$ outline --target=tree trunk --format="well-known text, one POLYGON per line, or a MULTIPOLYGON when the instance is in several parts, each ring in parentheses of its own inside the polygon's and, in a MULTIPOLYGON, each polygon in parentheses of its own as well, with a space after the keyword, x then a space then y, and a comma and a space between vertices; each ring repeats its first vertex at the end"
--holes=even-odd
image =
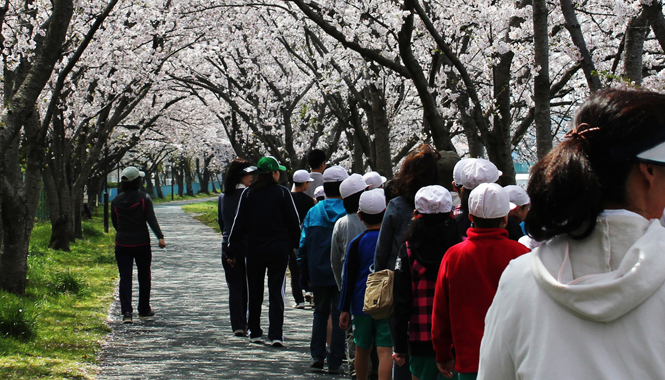
POLYGON ((186 194, 189 196, 194 196, 193 188, 192 184, 193 180, 193 177, 191 169, 189 159, 184 159, 183 162, 184 173, 186 184, 186 194))
POLYGON ((493 163, 504 173, 499 180, 503 186, 513 184, 515 184, 515 172, 511 153, 510 136, 511 117, 510 108, 510 104, 511 93, 510 89, 511 69, 512 60, 514 56, 514 52, 509 52, 499 56, 499 62, 493 68, 493 86, 495 103, 498 108, 494 114, 494 124, 493 128, 489 134, 486 146, 488 156, 493 163))
POLYGON ((665 50, 665 17, 662 11, 662 5, 659 1, 653 0, 650 5, 644 4, 642 5, 651 27, 661 47, 661 49, 665 50))
POLYGON ((370 88, 372 112, 372 117, 374 121, 374 140, 376 155, 376 171, 389 178, 392 174, 392 169, 390 145, 389 137, 390 129, 386 112, 386 100, 381 90, 377 89, 375 85, 371 83, 370 88))
POLYGON ((643 49, 646 36, 648 29, 648 20, 644 10, 639 15, 631 19, 628 25, 626 32, 624 54, 624 60, 623 77, 629 79, 636 84, 642 84, 643 56, 643 49))
POLYGON ((552 148, 552 138, 550 108, 549 50, 548 21, 548 12, 546 0, 533 0, 533 11, 535 64, 541 68, 534 80, 534 116, 536 132, 536 136, 537 158, 543 158, 552 148))
POLYGON ((574 44, 578 49, 581 55, 582 61, 582 66, 590 91, 595 92, 601 89, 602 85, 594 64, 592 57, 588 49, 578 20, 576 16, 574 7, 571 0, 561 0, 560 2, 565 21, 565 26, 569 33, 574 44))
POLYGON ((158 167, 154 174, 155 176, 155 185, 156 193, 158 198, 163 199, 164 197, 162 190, 162 186, 159 177, 160 171, 158 167))

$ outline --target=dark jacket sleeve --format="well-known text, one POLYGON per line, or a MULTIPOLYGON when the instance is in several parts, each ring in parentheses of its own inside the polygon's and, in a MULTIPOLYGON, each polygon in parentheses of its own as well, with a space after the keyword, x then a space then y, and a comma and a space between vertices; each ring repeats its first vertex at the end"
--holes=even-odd
POLYGON ((393 209, 395 205, 390 201, 386 210, 379 234, 376 247, 374 263, 374 273, 384 269, 393 269, 391 268, 387 268, 391 253, 392 253, 392 246, 395 233, 393 209))
POLYGON ((220 194, 219 198, 218 199, 217 221, 220 228, 220 231, 222 232, 224 231, 223 210, 223 204, 224 194, 220 194))
POLYGON ((249 210, 249 188, 245 188, 242 193, 237 208, 233 224, 229 233, 228 241, 228 245, 225 253, 228 258, 232 259, 238 256, 238 251, 242 245, 242 241, 246 233, 249 210))
POLYGON ((398 255, 399 269, 395 270, 394 300, 395 304, 394 309, 394 315, 395 321, 393 341, 394 348, 394 352, 400 354, 404 354, 408 353, 408 328, 411 317, 412 299, 411 268, 405 244, 402 244, 398 255))
POLYGON ((118 229, 118 223, 116 211, 116 207, 114 203, 115 202, 111 202, 111 211, 110 209, 111 215, 111 219, 112 225, 117 232, 118 229))
POLYGON ((143 201, 145 202, 145 217, 148 224, 159 240, 164 238, 159 225, 156 218, 154 211, 153 205, 150 197, 146 194, 143 201))
POLYGON ((291 245, 291 249, 295 249, 299 247, 300 235, 301 235, 300 224, 300 218, 294 201, 290 192, 286 188, 282 188, 285 195, 284 196, 285 200, 284 205, 288 231, 290 238, 291 245))

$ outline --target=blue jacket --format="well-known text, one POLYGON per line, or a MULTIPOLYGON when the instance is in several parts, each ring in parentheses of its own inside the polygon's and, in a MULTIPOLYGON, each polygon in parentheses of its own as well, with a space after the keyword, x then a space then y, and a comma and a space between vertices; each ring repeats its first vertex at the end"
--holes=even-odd
POLYGON ((331 241, 335 222, 346 214, 342 199, 325 199, 317 204, 309 210, 303 224, 299 247, 297 254, 298 264, 301 270, 309 271, 309 276, 312 287, 331 286, 337 286, 332 270, 330 258, 331 246, 331 241))
POLYGON ((363 312, 364 300, 367 279, 370 272, 370 268, 374 261, 374 255, 379 234, 379 230, 369 230, 362 233, 353 240, 349 246, 344 267, 344 271, 341 294, 340 303, 339 307, 340 311, 349 311, 354 315, 368 315, 363 312))

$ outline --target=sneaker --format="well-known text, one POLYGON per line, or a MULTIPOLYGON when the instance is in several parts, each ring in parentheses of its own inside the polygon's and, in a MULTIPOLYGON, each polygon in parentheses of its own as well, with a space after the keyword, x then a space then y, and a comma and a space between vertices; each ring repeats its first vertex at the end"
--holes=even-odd
POLYGON ((285 347, 284 342, 281 340, 272 340, 270 344, 273 347, 285 347))
POLYGON ((250 343, 259 344, 263 344, 264 342, 263 337, 261 336, 257 337, 253 337, 255 338, 250 337, 249 339, 250 343))
POLYGON ((132 317, 132 312, 125 312, 124 314, 123 312, 123 317, 122 321, 124 324, 128 324, 133 322, 132 317))
POLYGON ((340 366, 339 368, 333 369, 329 368, 328 373, 331 374, 344 374, 344 369, 340 366))
POLYGON ((155 312, 151 309, 146 313, 138 313, 139 319, 151 319, 155 316, 155 312))
POLYGON ((324 362, 323 360, 315 358, 312 358, 312 359, 310 363, 310 369, 312 369, 312 371, 319 372, 323 372, 324 362))
POLYGON ((294 305, 294 308, 299 309, 305 309, 306 305, 304 302, 300 302, 302 303, 298 303, 294 305))
POLYGON ((236 329, 238 330, 234 330, 234 335, 238 337, 244 337, 246 336, 246 332, 242 329, 236 329))

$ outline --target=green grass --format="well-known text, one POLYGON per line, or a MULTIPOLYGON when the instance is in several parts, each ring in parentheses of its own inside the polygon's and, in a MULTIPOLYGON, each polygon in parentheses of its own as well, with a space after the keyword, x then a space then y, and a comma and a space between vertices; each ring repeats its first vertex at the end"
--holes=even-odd
MULTIPOLYGON (((195 199, 205 198, 217 196, 220 194, 211 192, 210 194, 200 193, 196 194, 192 196, 183 195, 181 198, 179 195, 175 194, 173 201, 179 201, 195 199)), ((155 197, 152 199, 153 203, 166 203, 172 201, 170 193, 162 198, 155 197)))
POLYGON ((193 214, 192 216, 197 220, 207 225, 217 231, 221 233, 219 226, 217 222, 217 201, 210 201, 206 202, 186 205, 182 205, 182 209, 187 212, 193 214))
POLYGON ((0 291, 0 331, 3 331, 3 320, 8 320, 16 332, 0 334, 0 379, 39 379, 44 378, 67 379, 93 379, 96 373, 97 359, 101 343, 110 331, 106 322, 108 308, 112 301, 117 277, 117 270, 113 254, 113 232, 104 234, 101 218, 96 217, 91 221, 83 221, 84 238, 71 245, 71 252, 55 251, 47 248, 50 236, 50 223, 40 223, 36 225, 31 239, 27 290, 24 298, 0 291))

